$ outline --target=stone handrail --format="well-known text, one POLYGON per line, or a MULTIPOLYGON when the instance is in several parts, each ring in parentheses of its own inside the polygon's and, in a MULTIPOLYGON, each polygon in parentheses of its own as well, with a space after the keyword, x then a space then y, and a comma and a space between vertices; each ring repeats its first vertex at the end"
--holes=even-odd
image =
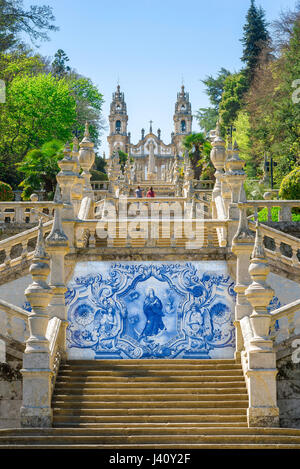
MULTIPOLYGON (((0 272, 15 266, 32 258, 34 251, 35 247, 35 243, 31 246, 32 250, 29 250, 30 246, 30 242, 34 240, 37 236, 38 232, 38 226, 30 229, 9 238, 0 241, 0 272)), ((50 233, 53 221, 51 220, 44 224, 43 231, 44 229, 44 234, 50 233)))
POLYGON ((57 375, 59 368, 60 363, 62 356, 63 345, 62 342, 62 322, 58 317, 54 317, 49 320, 46 333, 46 338, 48 339, 49 343, 50 367, 52 373, 51 384, 51 389, 53 394, 53 392, 57 375))
POLYGON ((2 299, 0 299, 0 312, 4 312, 6 316, 6 329, 1 335, 6 338, 16 340, 19 342, 23 343, 28 335, 28 321, 29 313, 24 309, 10 303, 9 303, 2 299), (20 340, 16 338, 13 332, 13 321, 15 318, 24 321, 24 337, 20 340))
POLYGON ((258 215, 258 211, 264 208, 267 208, 268 214, 268 222, 272 221, 271 210, 274 206, 280 208, 279 213, 279 221, 292 221, 292 208, 300 208, 300 200, 249 200, 246 202, 238 204, 239 208, 252 208, 254 211, 253 215, 249 215, 254 217, 256 220, 258 215))
POLYGON ((271 312, 271 331, 270 331, 272 339, 276 342, 280 342, 284 340, 288 339, 293 336, 296 330, 296 333, 300 331, 300 299, 288 304, 283 306, 271 312), (299 313, 296 318, 297 311, 299 313))
POLYGON ((204 247, 207 248, 219 247, 223 248, 227 247, 227 221, 208 219, 207 220, 176 218, 167 220, 163 220, 156 218, 140 218, 136 219, 126 218, 119 219, 115 218, 106 219, 77 221, 75 227, 77 244, 77 248, 94 248, 98 245, 105 247, 113 247, 118 245, 118 241, 123 241, 125 247, 133 247, 138 240, 144 241, 144 247, 162 247, 160 243, 164 240, 170 243, 170 247, 185 247, 189 249, 204 247))
POLYGON ((38 221, 39 216, 43 215, 47 216, 48 215, 53 216, 53 212, 56 207, 56 203, 49 201, 40 201, 32 202, 15 201, 13 202, 0 202, 0 222, 11 223, 13 222, 18 223, 34 223, 38 221))
MULTIPOLYGON (((283 263, 289 266, 296 268, 300 268, 300 239, 298 238, 268 226, 261 224, 261 232, 264 238, 264 246, 267 257, 275 262, 281 261, 283 263)), ((249 226, 250 229, 254 229, 254 223, 250 221, 249 226)))

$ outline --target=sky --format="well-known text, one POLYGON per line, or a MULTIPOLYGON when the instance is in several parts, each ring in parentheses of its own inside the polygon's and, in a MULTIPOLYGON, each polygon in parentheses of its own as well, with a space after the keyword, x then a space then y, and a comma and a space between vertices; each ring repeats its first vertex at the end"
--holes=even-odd
MULTIPOLYGON (((125 95, 129 119, 128 124, 132 143, 136 143, 140 137, 142 128, 149 131, 149 121, 153 120, 153 130, 161 129, 161 136, 165 143, 170 143, 170 135, 173 130, 173 114, 177 94, 183 82, 190 95, 193 114, 201 107, 207 107, 209 103, 202 80, 209 75, 215 76, 222 66, 233 72, 241 68, 243 25, 250 4, 250 0, 117 0, 24 0, 24 6, 46 4, 52 7, 59 31, 49 33, 50 41, 41 43, 38 50, 42 55, 53 57, 57 49, 63 49, 70 60, 69 65, 79 73, 91 79, 104 96, 103 114, 107 127, 102 136, 102 143, 99 152, 107 152, 108 118, 110 102, 118 82, 125 95)), ((294 8, 296 0, 256 0, 256 4, 261 6, 265 10, 267 22, 271 22, 277 18, 282 10, 294 8)), ((193 131, 199 131, 197 120, 193 120, 193 131)))

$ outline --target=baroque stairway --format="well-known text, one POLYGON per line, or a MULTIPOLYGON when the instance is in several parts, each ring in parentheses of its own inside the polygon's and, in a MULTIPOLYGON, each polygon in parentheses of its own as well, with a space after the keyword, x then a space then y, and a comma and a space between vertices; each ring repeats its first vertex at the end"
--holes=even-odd
POLYGON ((261 449, 300 449, 300 430, 279 428, 247 428, 247 418, 248 396, 240 362, 233 360, 121 360, 69 361, 61 365, 56 382, 52 405, 54 416, 52 429, 17 429, 0 431, 0 448, 33 449, 43 448, 82 449, 261 449))

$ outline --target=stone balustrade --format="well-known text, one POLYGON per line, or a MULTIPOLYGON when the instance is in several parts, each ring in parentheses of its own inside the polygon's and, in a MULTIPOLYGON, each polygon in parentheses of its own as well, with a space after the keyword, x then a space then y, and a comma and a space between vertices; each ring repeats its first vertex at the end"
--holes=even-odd
POLYGON ((99 201, 95 204, 95 218, 103 218, 117 216, 121 218, 142 216, 150 218, 154 217, 158 217, 162 218, 166 217, 175 218, 194 218, 205 219, 209 217, 211 204, 209 200, 199 199, 196 197, 192 198, 182 197, 176 197, 176 199, 169 197, 165 197, 145 198, 125 197, 120 199, 114 198, 106 198, 105 200, 99 201))
POLYGON ((17 306, 11 304, 0 298, 0 311, 1 321, 3 325, 0 336, 4 340, 9 342, 14 341, 21 342, 23 345, 29 336, 28 322, 29 312, 17 306))
POLYGON ((35 202, 22 202, 16 201, 14 202, 0 202, 0 223, 37 223, 40 216, 44 215, 46 219, 48 216, 52 217, 54 212, 55 206, 51 201, 47 202, 43 202, 39 201, 35 202))
POLYGON ((228 244, 227 239, 227 221, 216 220, 210 219, 206 220, 192 219, 172 219, 164 220, 157 218, 140 218, 136 219, 126 218, 107 218, 99 220, 84 220, 76 222, 75 226, 77 245, 77 249, 83 248, 110 247, 170 247, 191 249, 208 248, 226 248, 228 244))
POLYGON ((279 208, 278 221, 283 221, 288 222, 292 221, 292 209, 296 208, 300 209, 300 200, 249 200, 243 203, 239 203, 239 208, 244 207, 248 209, 252 209, 253 213, 248 217, 257 219, 259 211, 265 208, 267 209, 267 221, 272 223, 272 208, 279 208))
MULTIPOLYGON (((286 265, 300 270, 300 239, 265 225, 261 225, 261 232, 264 238, 263 237, 265 251, 269 261, 273 261, 275 264, 281 262, 286 265)), ((249 229, 253 228, 253 223, 249 223, 249 229)))
MULTIPOLYGON (((0 241, 0 273, 7 270, 12 268, 31 259, 32 259, 38 233, 38 226, 33 228, 25 231, 9 238, 0 241)), ((49 221, 44 224, 44 234, 50 233, 53 221, 49 221)))
POLYGON ((291 338, 295 334, 300 334, 300 299, 288 304, 283 306, 271 312, 271 322, 270 335, 272 339, 275 343, 279 343, 285 340, 291 338))

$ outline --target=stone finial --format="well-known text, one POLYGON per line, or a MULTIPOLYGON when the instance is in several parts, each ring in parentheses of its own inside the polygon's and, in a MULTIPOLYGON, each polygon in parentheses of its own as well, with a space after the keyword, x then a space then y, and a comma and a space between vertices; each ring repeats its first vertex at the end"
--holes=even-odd
POLYGON ((253 244, 253 241, 255 236, 253 232, 249 228, 247 216, 247 211, 246 207, 242 207, 238 210, 240 210, 239 223, 237 231, 232 241, 233 246, 237 245, 248 244, 253 244))
POLYGON ((32 312, 29 318, 29 322, 30 336, 26 343, 25 353, 48 352, 49 348, 48 341, 45 336, 48 320, 48 315, 46 310, 53 292, 46 281, 50 271, 49 263, 50 259, 45 250, 45 245, 43 235, 43 230, 42 219, 40 219, 38 230, 37 242, 32 263, 29 270, 33 280, 33 283, 25 290, 25 294, 32 308, 32 312))
POLYGON ((54 202, 58 204, 62 203, 61 191, 60 188, 59 184, 56 184, 56 188, 55 190, 53 202, 54 202))
POLYGON ((89 136, 90 138, 89 125, 89 124, 86 120, 85 127, 84 137, 88 138, 89 136))
POLYGON ((256 225, 256 233, 254 246, 253 251, 251 257, 251 259, 260 259, 265 261, 265 254, 263 244, 262 236, 260 230, 259 223, 257 220, 256 225))
POLYGON ((40 218, 38 228, 38 233, 36 247, 34 253, 34 259, 49 259, 49 258, 46 253, 45 248, 45 244, 43 234, 43 227, 42 218, 40 218))
POLYGON ((85 184, 84 191, 87 192, 93 196, 93 191, 91 186, 90 181, 91 176, 90 171, 95 161, 94 144, 90 138, 89 127, 88 122, 86 122, 84 136, 83 140, 79 143, 80 148, 79 155, 79 163, 83 171, 83 176, 85 180, 85 184))
POLYGON ((63 230, 61 220, 60 208, 57 207, 55 210, 54 222, 53 223, 52 228, 50 233, 46 239, 47 246, 54 245, 56 246, 61 245, 68 246, 68 239, 66 235, 63 230))

